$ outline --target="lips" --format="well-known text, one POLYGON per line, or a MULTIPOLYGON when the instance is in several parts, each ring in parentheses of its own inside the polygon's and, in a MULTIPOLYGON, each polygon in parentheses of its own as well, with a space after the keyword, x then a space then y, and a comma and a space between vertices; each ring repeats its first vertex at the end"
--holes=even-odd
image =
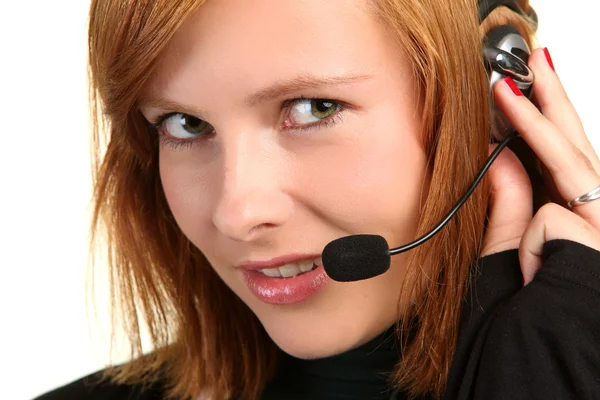
POLYGON ((288 264, 302 262, 308 260, 315 260, 320 257, 320 253, 316 253, 312 254, 293 254, 281 256, 274 258, 270 260, 260 261, 247 261, 237 266, 237 268, 248 270, 256 270, 277 268, 288 264))
POLYGON ((249 288, 257 298, 267 303, 280 305, 297 303, 307 299, 317 293, 329 279, 322 265, 308 272, 289 278, 280 278, 268 277, 262 273, 257 271, 244 271, 244 277, 245 281, 249 288))
POLYGON ((272 304, 281 305, 298 303, 311 297, 322 289, 329 279, 322 265, 316 265, 312 270, 290 277, 270 277, 260 270, 270 270, 312 260, 319 260, 320 254, 297 256, 292 255, 280 257, 264 262, 248 262, 240 265, 243 274, 244 280, 251 292, 260 300, 272 304))

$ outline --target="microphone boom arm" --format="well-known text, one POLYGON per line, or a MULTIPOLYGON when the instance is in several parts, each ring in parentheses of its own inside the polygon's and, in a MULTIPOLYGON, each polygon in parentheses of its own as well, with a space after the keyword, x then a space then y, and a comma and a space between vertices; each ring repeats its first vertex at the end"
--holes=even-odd
POLYGON ((405 245, 388 250, 388 254, 391 256, 407 251, 420 245, 430 239, 441 230, 464 204, 474 191, 484 176, 487 171, 500 153, 508 144, 513 139, 519 134, 514 129, 513 132, 506 136, 500 144, 494 150, 479 173, 474 181, 466 192, 457 203, 439 223, 431 231, 415 240, 405 245))

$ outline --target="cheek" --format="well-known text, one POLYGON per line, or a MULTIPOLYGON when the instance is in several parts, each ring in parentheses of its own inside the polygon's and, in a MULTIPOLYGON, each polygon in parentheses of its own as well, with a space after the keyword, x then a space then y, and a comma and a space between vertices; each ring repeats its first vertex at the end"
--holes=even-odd
POLYGON ((315 208, 320 209, 324 217, 330 219, 330 223, 349 233, 375 233, 387 235, 394 242, 412 237, 418 219, 421 197, 427 188, 426 173, 426 157, 419 140, 420 131, 416 122, 401 118, 401 113, 395 111, 379 114, 353 133, 352 140, 329 154, 318 153, 313 160, 303 160, 304 180, 299 186, 307 188, 314 195, 315 208))
POLYGON ((159 169, 162 186, 170 209, 180 229, 189 237, 193 237, 199 234, 198 230, 203 230, 210 214, 209 206, 211 195, 206 167, 195 162, 193 156, 183 154, 187 151, 178 151, 161 150, 159 154, 159 169))

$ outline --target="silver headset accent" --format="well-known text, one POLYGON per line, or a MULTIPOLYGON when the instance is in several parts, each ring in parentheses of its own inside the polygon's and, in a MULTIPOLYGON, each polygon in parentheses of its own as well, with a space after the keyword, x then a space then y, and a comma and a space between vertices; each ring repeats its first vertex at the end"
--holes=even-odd
MULTIPOLYGON (((483 50, 484 60, 488 65, 490 72, 490 93, 497 82, 509 75, 526 97, 531 97, 533 89, 534 74, 527 65, 528 57, 530 53, 530 49, 524 39, 514 27, 506 25, 491 31, 484 43, 483 50)), ((496 141, 500 141, 515 129, 510 123, 502 111, 497 108, 494 101, 493 96, 491 96, 491 115, 493 123, 492 126, 492 139, 496 141)))

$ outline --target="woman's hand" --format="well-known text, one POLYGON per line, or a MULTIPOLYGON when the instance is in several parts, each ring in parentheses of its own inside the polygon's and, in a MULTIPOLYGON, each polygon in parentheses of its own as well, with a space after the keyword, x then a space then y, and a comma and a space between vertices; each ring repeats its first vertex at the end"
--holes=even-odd
POLYGON ((541 48, 533 51, 529 59, 529 66, 535 75, 533 100, 539 109, 506 79, 495 85, 494 92, 496 103, 503 111, 521 136, 545 165, 544 180, 553 202, 545 205, 532 217, 532 192, 527 174, 516 156, 507 149, 503 150, 489 171, 492 188, 492 195, 490 207, 490 218, 481 256, 513 248, 519 247, 519 258, 525 284, 529 283, 542 264, 542 253, 544 242, 556 239, 569 239, 600 251, 600 200, 568 208, 567 203, 600 185, 600 161, 586 136, 580 120, 553 68, 551 59, 546 50, 541 48))

